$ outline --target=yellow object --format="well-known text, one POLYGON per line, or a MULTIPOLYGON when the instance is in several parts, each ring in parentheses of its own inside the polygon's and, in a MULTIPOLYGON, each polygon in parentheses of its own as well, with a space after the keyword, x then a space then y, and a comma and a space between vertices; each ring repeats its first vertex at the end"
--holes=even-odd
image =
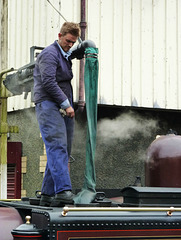
POLYGON ((4 77, 3 79, 3 77, 5 74, 14 70, 13 68, 2 71, 0 74, 0 186, 1 184, 0 189, 1 192, 0 197, 3 198, 7 198, 7 133, 18 132, 18 127, 16 126, 8 126, 7 119, 7 101, 8 95, 7 90, 3 84, 4 77))

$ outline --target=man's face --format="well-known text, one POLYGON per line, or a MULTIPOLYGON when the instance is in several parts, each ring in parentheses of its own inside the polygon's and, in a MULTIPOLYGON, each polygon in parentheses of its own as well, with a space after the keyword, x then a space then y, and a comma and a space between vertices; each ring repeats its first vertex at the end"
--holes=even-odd
POLYGON ((69 33, 63 36, 60 32, 58 36, 59 38, 58 42, 59 44, 65 52, 68 52, 73 45, 77 40, 77 37, 69 33))

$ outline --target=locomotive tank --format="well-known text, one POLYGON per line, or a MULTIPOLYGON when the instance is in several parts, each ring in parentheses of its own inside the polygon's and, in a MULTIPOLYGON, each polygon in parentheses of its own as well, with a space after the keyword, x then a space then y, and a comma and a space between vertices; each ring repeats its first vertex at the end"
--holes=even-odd
POLYGON ((147 158, 145 162, 145 186, 150 187, 177 187, 177 188, 181 187, 181 176, 180 172, 181 166, 181 136, 173 134, 167 134, 169 135, 165 135, 157 137, 150 145, 147 151, 147 158))

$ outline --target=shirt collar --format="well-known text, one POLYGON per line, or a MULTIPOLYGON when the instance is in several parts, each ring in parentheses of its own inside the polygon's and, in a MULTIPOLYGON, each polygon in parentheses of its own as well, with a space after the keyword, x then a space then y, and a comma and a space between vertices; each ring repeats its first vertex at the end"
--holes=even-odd
POLYGON ((71 51, 70 49, 68 52, 65 52, 62 48, 58 43, 58 41, 56 41, 57 45, 58 45, 61 52, 65 59, 68 60, 68 59, 72 52, 71 51))

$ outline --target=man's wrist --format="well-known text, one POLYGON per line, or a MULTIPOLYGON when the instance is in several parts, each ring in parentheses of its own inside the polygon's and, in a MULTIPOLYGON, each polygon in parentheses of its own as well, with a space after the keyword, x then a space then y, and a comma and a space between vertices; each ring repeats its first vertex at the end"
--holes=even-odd
POLYGON ((66 109, 71 106, 70 103, 68 99, 65 100, 65 101, 60 104, 60 106, 62 109, 66 109))

